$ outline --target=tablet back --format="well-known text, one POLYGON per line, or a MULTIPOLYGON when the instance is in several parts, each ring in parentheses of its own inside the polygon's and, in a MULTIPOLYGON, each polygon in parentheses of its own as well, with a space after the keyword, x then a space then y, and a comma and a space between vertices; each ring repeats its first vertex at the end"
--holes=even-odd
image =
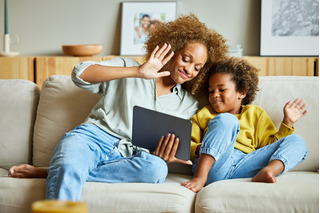
POLYGON ((133 111, 133 118, 132 139, 132 143, 137 146, 149 149, 151 151, 155 151, 161 137, 161 136, 165 136, 169 133, 174 133, 180 140, 178 149, 176 155, 177 158, 184 160, 190 160, 190 151, 191 135, 192 123, 191 121, 163 113, 148 109, 138 106, 134 106, 133 111))

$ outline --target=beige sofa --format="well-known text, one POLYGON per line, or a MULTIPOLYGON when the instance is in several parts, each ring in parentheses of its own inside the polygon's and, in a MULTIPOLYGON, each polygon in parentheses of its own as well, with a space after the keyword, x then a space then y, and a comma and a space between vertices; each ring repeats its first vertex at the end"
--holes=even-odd
MULTIPOLYGON (((177 165, 169 165, 169 174, 164 184, 122 183, 114 184, 87 182, 84 187, 81 200, 87 203, 91 212, 253 212, 285 212, 319 212, 319 206, 319 108, 318 77, 279 76, 275 77, 260 77, 260 90, 255 103, 265 109, 278 128, 283 116, 282 109, 286 101, 299 97, 303 98, 308 104, 308 114, 295 124, 297 134, 303 136, 307 144, 309 152, 306 160, 291 171, 277 178, 277 183, 273 184, 259 183, 253 183, 248 179, 239 179, 216 182, 209 185, 196 194, 181 186, 180 182, 191 179, 191 170, 189 166, 177 165)), ((0 145, 1 149, 0 162, 0 213, 26 213, 31 212, 31 203, 37 200, 45 199, 45 179, 16 179, 7 177, 8 170, 11 166, 26 163, 31 163, 38 167, 47 167, 55 145, 63 134, 82 122, 98 99, 98 97, 74 86, 69 76, 51 76, 45 82, 41 91, 37 85, 32 82, 23 80, 0 80, 0 145)))

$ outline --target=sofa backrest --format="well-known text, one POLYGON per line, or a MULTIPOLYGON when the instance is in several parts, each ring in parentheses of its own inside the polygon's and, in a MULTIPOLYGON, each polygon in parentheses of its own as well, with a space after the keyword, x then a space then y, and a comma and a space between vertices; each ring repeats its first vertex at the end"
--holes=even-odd
POLYGON ((58 75, 48 77, 42 87, 38 108, 36 121, 34 129, 33 160, 33 165, 40 167, 44 167, 48 166, 55 147, 57 143, 64 134, 65 133, 73 129, 84 121, 98 100, 98 95, 90 93, 74 85, 70 76, 58 75))
POLYGON ((260 91, 258 93, 254 104, 258 105, 264 108, 278 129, 283 118, 283 108, 286 102, 290 100, 292 101, 296 98, 301 98, 307 103, 307 114, 295 123, 295 134, 298 134, 304 138, 308 148, 308 154, 306 160, 294 168, 293 170, 298 170, 317 171, 319 167, 319 77, 294 76, 266 76, 258 78, 260 79, 259 86, 260 91))
MULTIPOLYGON (((69 131, 84 121, 87 116, 94 105, 98 100, 98 95, 90 93, 75 86, 69 76, 50 76, 44 83, 41 93, 35 126, 34 136, 33 157, 33 164, 36 166, 48 166, 54 149, 57 143, 65 132, 69 131)), ((295 132, 303 137, 307 144, 309 152, 306 160, 295 168, 295 170, 303 170, 314 171, 318 170, 319 164, 319 108, 318 77, 284 76, 268 76, 264 77, 260 77, 259 90, 254 103, 265 109, 275 124, 278 129, 283 118, 283 107, 288 100, 293 100, 297 97, 303 98, 307 104, 308 113, 295 124, 295 132)))
POLYGON ((34 83, 27 80, 5 80, 1 79, 0 82, 0 148, 1 152, 0 157, 0 167, 7 170, 12 166, 27 163, 31 164, 32 138, 33 129, 38 102, 40 94, 40 88, 34 83))

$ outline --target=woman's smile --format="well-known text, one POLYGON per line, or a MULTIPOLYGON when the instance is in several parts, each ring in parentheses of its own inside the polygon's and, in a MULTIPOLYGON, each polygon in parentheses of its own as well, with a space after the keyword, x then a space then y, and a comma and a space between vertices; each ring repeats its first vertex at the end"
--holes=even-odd
POLYGON ((190 78, 189 77, 188 73, 187 73, 184 71, 180 69, 178 70, 182 77, 182 78, 186 80, 190 78))

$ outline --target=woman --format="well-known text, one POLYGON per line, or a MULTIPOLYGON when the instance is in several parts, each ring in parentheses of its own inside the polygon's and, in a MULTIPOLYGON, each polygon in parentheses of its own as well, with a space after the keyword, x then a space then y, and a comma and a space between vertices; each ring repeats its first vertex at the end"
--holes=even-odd
MULTIPOLYGON (((214 64, 224 59, 227 49, 225 41, 221 35, 208 28, 193 15, 179 17, 174 21, 157 25, 150 33, 150 37, 146 43, 146 63, 141 65, 129 58, 118 58, 103 62, 83 62, 75 66, 71 77, 77 86, 99 94, 100 100, 91 112, 87 120, 75 129, 64 135, 57 145, 48 169, 47 186, 47 199, 74 200, 79 200, 82 188, 86 181, 107 182, 111 183, 128 182, 162 183, 166 178, 168 169, 166 164, 171 162, 190 163, 190 161, 183 161, 174 157, 179 141, 172 133, 159 139, 159 144, 154 154, 143 151, 138 147, 134 147, 131 142, 132 120, 132 107, 136 105, 189 119, 201 106, 195 96, 202 87, 198 82, 207 75, 208 69, 214 64)), ((13 168, 14 172, 10 176, 18 175, 18 170, 13 168)), ((41 174, 45 176, 46 172, 42 170, 41 174)), ((33 171, 38 169, 28 166, 33 171)))

